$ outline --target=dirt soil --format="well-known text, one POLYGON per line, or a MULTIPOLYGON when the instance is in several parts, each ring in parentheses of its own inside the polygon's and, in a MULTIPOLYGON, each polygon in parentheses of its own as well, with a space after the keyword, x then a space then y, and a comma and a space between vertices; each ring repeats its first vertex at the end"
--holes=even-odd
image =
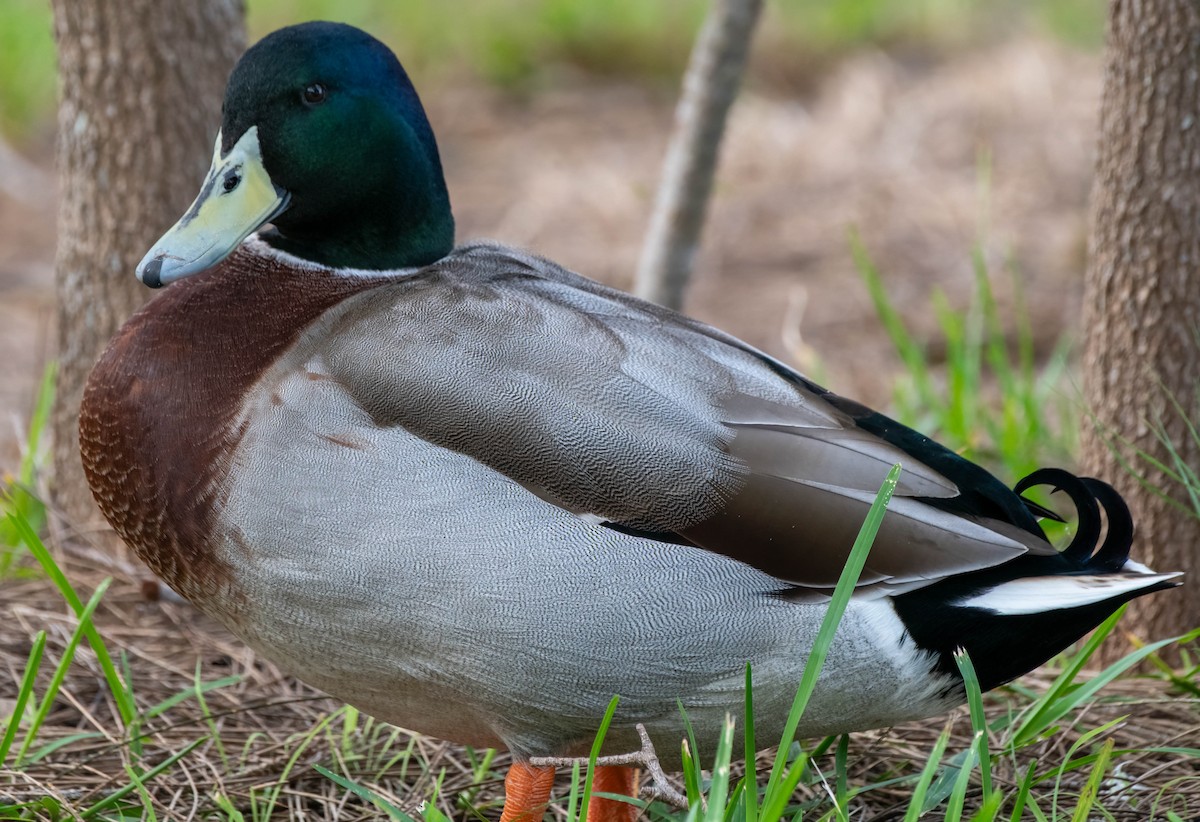
MULTIPOLYGON (((688 302, 689 312, 819 376, 833 389, 871 404, 886 405, 897 366, 849 254, 848 230, 856 228, 881 270, 899 310, 923 336, 934 336, 930 291, 943 288, 955 305, 965 305, 972 288, 970 253, 976 238, 986 233, 987 258, 998 273, 1009 260, 1021 270, 1040 349, 1046 352, 1079 315, 1085 241, 1086 201, 1092 165, 1101 76, 1099 60, 1036 41, 1020 40, 940 61, 867 52, 848 59, 803 97, 747 91, 734 109, 706 235, 688 302), (980 170, 982 157, 990 157, 990 193, 985 195, 980 170)), ((673 99, 644 88, 583 83, 518 102, 477 88, 426 91, 426 103, 441 145, 461 238, 489 237, 528 247, 587 275, 623 287, 630 287, 671 123, 673 99)), ((45 140, 32 167, 0 152, 0 466, 14 464, 38 380, 52 349, 54 212, 50 140, 45 140)), ((1007 275, 995 277, 1002 304, 1009 294, 1007 275)))

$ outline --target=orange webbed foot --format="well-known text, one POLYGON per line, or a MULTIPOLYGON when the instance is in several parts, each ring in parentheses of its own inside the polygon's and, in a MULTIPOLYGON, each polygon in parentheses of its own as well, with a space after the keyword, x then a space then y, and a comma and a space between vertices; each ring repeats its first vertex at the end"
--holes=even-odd
POLYGON ((592 795, 589 802, 587 818, 589 822, 634 822, 641 811, 637 805, 597 796, 597 793, 617 794, 632 797, 638 796, 639 769, 633 767, 614 765, 596 765, 592 780, 592 795))
POLYGON ((510 767, 505 778, 505 800, 500 822, 541 822, 553 788, 555 768, 551 766, 538 767, 524 762, 514 762, 510 767))

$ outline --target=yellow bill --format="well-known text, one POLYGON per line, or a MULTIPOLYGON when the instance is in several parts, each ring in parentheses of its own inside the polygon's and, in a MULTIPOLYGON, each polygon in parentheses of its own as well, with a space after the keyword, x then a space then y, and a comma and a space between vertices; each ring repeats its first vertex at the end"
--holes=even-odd
POLYGON ((211 166, 200 193, 182 218, 159 239, 136 267, 137 278, 145 285, 156 288, 213 266, 233 251, 246 237, 286 209, 290 196, 273 184, 263 164, 256 125, 247 130, 225 156, 221 156, 222 137, 218 132, 211 166))

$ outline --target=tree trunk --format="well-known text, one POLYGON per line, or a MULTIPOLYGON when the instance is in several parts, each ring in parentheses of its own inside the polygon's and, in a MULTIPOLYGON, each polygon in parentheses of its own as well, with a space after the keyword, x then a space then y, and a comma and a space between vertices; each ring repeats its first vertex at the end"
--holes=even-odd
POLYGON ((133 277, 135 264, 159 235, 185 210, 203 180, 220 120, 220 105, 228 74, 244 47, 242 0, 207 0, 197 3, 151 0, 52 0, 60 85, 58 161, 61 186, 56 268, 59 372, 53 425, 54 501, 72 525, 82 526, 96 515, 83 475, 78 448, 77 417, 83 384, 98 354, 128 316, 150 295, 133 277))
MULTIPOLYGON (((1159 638, 1200 626, 1200 597, 1195 594, 1200 568, 1200 521, 1192 513, 1184 488, 1160 471, 1139 451, 1169 466, 1173 461, 1155 433, 1161 429, 1190 468, 1200 470, 1200 448, 1187 426, 1200 420, 1200 274, 1200 75, 1200 12, 1195 4, 1169 0, 1113 1, 1110 7, 1107 60, 1097 172, 1092 204, 1091 257, 1086 279, 1084 385, 1090 417, 1084 425, 1083 459, 1087 472, 1112 481, 1128 500, 1138 526, 1134 557, 1159 571, 1190 571, 1184 587, 1137 600, 1123 627, 1141 638, 1159 638), (1160 489, 1184 511, 1152 489, 1160 489)), ((1129 649, 1111 642, 1105 652, 1110 659, 1129 649)))
POLYGON ((664 163, 664 171, 636 275, 635 292, 638 296, 678 310, 681 306, 702 230, 727 117, 738 90, 763 0, 714 0, 692 52, 676 114, 675 128, 664 163))

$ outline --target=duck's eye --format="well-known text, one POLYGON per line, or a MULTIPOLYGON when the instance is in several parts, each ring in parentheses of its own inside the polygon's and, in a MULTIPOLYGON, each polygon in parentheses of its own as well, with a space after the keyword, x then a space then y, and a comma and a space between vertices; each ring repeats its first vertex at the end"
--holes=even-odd
POLYGON ((227 193, 232 191, 239 185, 241 178, 237 169, 228 171, 224 176, 222 183, 224 191, 227 193))
POLYGON ((327 93, 326 87, 320 83, 314 83, 307 86, 303 92, 303 99, 306 104, 311 105, 316 105, 325 101, 327 93))

